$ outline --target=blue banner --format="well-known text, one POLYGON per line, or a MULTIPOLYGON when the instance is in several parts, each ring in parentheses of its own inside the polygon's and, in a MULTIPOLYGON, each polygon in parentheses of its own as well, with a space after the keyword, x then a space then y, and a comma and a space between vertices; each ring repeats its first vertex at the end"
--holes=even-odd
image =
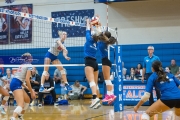
MULTIPOLYGON (((146 86, 144 85, 124 85, 123 88, 123 100, 126 101, 140 101, 142 96, 144 95, 145 89, 146 86)), ((155 90, 153 90, 153 95, 155 101, 157 99, 155 90)))
POLYGON ((122 71, 122 60, 121 62, 122 54, 122 47, 120 46, 115 46, 115 50, 116 50, 115 52, 116 56, 115 61, 116 59, 116 75, 114 79, 114 93, 117 97, 114 103, 114 111, 116 112, 123 111, 124 109, 123 94, 123 86, 122 71))
MULTIPOLYGON (((52 37, 55 38, 59 37, 58 32, 59 31, 66 31, 68 35, 68 37, 84 37, 85 35, 86 28, 84 26, 86 23, 86 18, 92 18, 94 15, 94 9, 89 9, 85 10, 79 10, 67 11, 63 11, 53 12, 51 13, 51 17, 54 18, 61 20, 59 21, 64 21, 66 22, 59 23, 53 22, 52 25, 52 37), (79 25, 74 25, 76 26, 70 25, 68 21, 74 21, 74 23, 79 23, 79 25)), ((73 24, 72 22, 71 24, 73 24)))

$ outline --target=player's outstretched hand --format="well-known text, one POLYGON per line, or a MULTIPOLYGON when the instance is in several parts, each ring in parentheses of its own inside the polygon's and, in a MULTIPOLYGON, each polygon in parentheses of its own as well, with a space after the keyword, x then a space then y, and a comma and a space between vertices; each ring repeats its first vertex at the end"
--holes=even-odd
POLYGON ((65 59, 69 61, 71 58, 69 57, 65 57, 65 59))
POLYGON ((136 114, 139 108, 136 106, 134 107, 134 111, 136 114))

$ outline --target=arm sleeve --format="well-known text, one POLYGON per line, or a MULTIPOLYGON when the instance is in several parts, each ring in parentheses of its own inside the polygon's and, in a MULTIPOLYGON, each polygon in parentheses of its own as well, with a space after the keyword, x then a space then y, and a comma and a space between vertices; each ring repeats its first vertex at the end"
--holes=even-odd
POLYGON ((93 39, 92 39, 90 30, 86 30, 86 41, 93 41, 93 39))
POLYGON ((154 84, 155 80, 154 82, 155 79, 153 73, 149 78, 146 85, 146 92, 151 93, 151 92, 153 89, 154 84))

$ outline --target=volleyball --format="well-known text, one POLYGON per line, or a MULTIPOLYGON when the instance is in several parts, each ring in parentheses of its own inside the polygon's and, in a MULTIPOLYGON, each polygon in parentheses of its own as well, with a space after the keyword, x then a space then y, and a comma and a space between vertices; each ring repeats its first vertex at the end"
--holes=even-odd
POLYGON ((91 22, 92 25, 94 26, 99 24, 99 19, 100 21, 99 17, 95 16, 96 17, 92 17, 91 22))

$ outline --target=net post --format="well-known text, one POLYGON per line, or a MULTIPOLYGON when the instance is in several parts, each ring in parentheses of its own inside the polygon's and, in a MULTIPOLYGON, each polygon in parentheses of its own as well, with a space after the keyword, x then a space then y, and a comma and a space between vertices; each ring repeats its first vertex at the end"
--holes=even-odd
POLYGON ((122 71, 122 60, 121 62, 122 54, 122 47, 120 45, 116 45, 115 48, 115 52, 116 56, 115 61, 116 59, 116 74, 114 78, 114 93, 117 97, 115 101, 114 102, 114 112, 120 112, 124 110, 123 94, 123 86, 122 71))

